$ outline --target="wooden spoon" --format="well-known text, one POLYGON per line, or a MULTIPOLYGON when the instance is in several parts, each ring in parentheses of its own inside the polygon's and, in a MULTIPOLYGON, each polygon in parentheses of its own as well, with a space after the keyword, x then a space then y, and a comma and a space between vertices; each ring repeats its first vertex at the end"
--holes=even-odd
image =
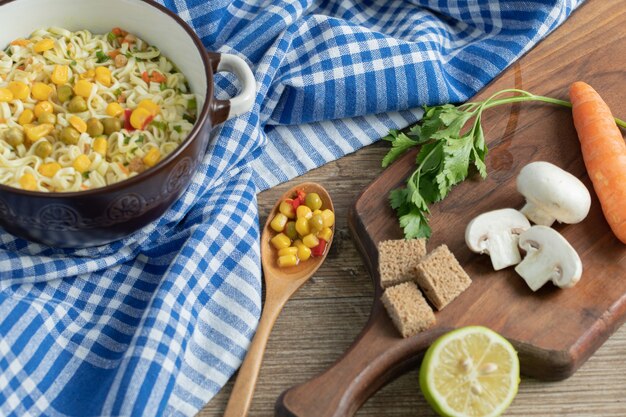
POLYGON ((271 245, 270 240, 276 233, 270 227, 270 222, 278 211, 279 206, 282 201, 295 195, 296 190, 302 190, 307 193, 314 192, 318 194, 322 201, 322 208, 334 210, 331 198, 326 190, 319 184, 308 182, 294 187, 285 193, 278 201, 270 213, 263 229, 261 239, 261 257, 264 276, 266 296, 262 315, 254 337, 240 370, 225 411, 224 417, 244 417, 248 414, 267 342, 272 328, 280 312, 289 298, 314 274, 324 261, 331 245, 332 238, 328 241, 325 253, 320 257, 314 257, 293 267, 279 268, 276 262, 277 250, 271 245))

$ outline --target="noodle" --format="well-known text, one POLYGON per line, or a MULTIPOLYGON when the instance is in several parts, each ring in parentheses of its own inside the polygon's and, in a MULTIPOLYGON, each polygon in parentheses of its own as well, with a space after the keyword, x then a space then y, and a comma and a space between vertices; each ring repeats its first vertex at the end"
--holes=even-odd
POLYGON ((78 191, 102 187, 127 179, 153 166, 178 147, 191 131, 196 118, 196 97, 189 92, 185 77, 157 48, 118 28, 104 35, 95 35, 86 30, 71 32, 65 29, 53 27, 36 31, 27 39, 16 39, 4 51, 0 50, 0 183, 28 190, 46 192, 78 191))

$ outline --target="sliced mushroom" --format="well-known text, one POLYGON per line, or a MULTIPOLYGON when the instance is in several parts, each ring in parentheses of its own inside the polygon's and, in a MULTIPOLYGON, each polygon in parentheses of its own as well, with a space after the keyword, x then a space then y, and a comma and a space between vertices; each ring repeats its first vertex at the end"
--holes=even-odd
POLYGON ((540 161, 531 163, 522 168, 517 178, 517 189, 526 199, 526 204, 521 211, 529 220, 538 225, 551 226, 557 220, 562 223, 574 224, 582 221, 587 215, 590 208, 591 200, 589 192, 583 183, 576 177, 551 163, 540 161))
POLYGON ((520 262, 521 256, 518 247, 518 237, 521 232, 530 228, 531 226, 527 218, 521 213, 515 209, 507 208, 484 213, 478 216, 469 223, 466 229, 465 236, 466 243, 473 252, 484 254, 489 254, 494 270, 500 270, 520 262))
POLYGON ((526 255, 524 259, 515 269, 533 291, 536 291, 549 281, 562 288, 572 287, 580 280, 582 273, 582 263, 576 251, 563 236, 550 227, 538 225, 530 228, 519 236, 519 247, 526 251, 526 255))

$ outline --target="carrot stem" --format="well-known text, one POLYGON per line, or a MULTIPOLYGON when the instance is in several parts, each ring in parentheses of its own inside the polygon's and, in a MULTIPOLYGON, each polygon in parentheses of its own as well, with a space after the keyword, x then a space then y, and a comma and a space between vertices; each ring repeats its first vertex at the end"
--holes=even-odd
MULTIPOLYGON (((501 105, 529 101, 538 101, 570 108, 572 108, 571 102, 550 97, 536 95, 524 90, 516 89, 506 89, 498 92, 482 102, 467 102, 458 107, 467 111, 479 113, 483 110, 501 105), (495 98, 507 93, 513 93, 517 95, 511 97, 499 98, 495 98)), ((622 128, 626 129, 626 121, 625 121, 614 116, 615 123, 622 128)))

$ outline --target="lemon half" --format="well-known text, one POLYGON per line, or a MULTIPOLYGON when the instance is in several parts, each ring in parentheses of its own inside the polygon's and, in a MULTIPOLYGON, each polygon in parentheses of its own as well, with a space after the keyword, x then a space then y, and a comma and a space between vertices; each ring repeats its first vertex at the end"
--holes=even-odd
POLYGON ((426 399, 438 414, 447 417, 499 417, 511 403, 517 393, 519 382, 519 360, 516 351, 508 341, 490 329, 479 326, 469 326, 447 333, 435 341, 424 357, 420 371, 420 387, 426 399))

